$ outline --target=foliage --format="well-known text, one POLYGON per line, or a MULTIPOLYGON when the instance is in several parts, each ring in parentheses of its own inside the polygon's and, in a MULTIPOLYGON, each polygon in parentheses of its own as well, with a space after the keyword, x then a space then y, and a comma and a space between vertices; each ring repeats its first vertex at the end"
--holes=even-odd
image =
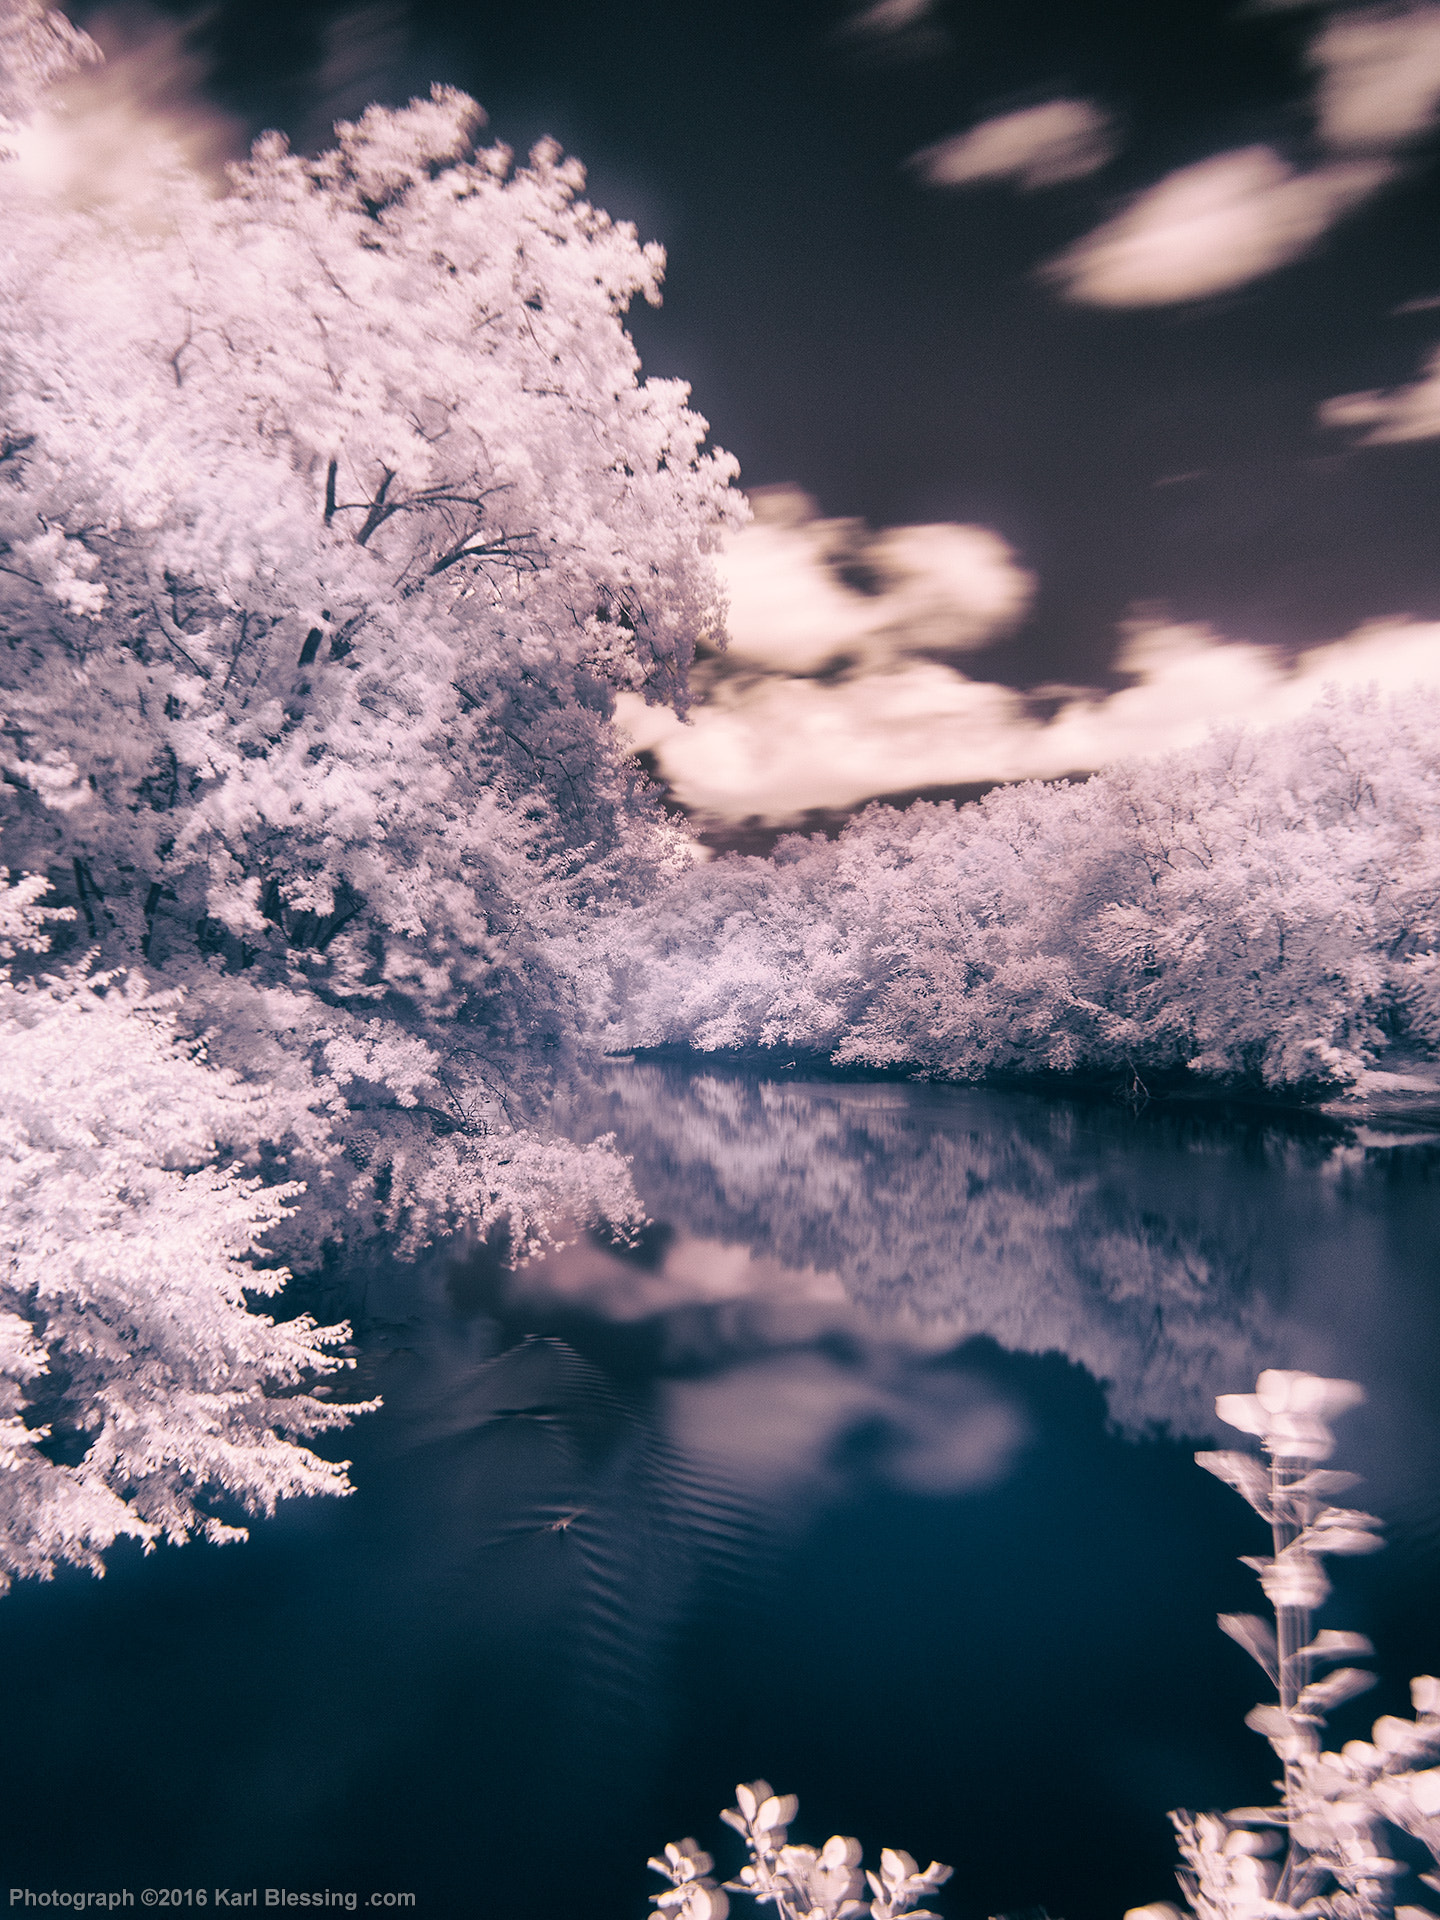
POLYGON ((669 880, 659 905, 618 916, 612 931, 607 1013, 614 1045, 807 1048, 845 1064, 915 1066, 954 1080, 996 1072, 1149 1075, 1184 1071, 1222 1081, 1300 1087, 1351 1082, 1396 1034, 1430 1046, 1440 1039, 1440 749, 1440 696, 1414 693, 1403 702, 1334 694, 1301 719, 1268 732, 1219 732, 1202 747, 1104 773, 1082 784, 1032 783, 995 790, 974 806, 870 807, 835 840, 782 839, 771 861, 729 856, 669 880))
MULTIPOLYGON (((263 1141, 276 1125, 275 1102, 179 1038, 176 994, 151 994, 142 978, 71 968, 56 977, 19 985, 0 969, 0 1452, 7 1496, 0 1524, 0 1592, 17 1576, 49 1577, 62 1560, 102 1572, 101 1552, 123 1533, 151 1544, 200 1534, 216 1543, 244 1536, 214 1512, 216 1500, 268 1514, 282 1496, 349 1492, 344 1464, 321 1459, 300 1442, 366 1409, 328 1404, 321 1381, 353 1363, 332 1351, 349 1337, 346 1325, 319 1327, 307 1314, 281 1323, 251 1307, 250 1296, 274 1299, 289 1278, 286 1268, 265 1264, 261 1236, 285 1218, 301 1188, 244 1177, 232 1156, 263 1141)), ((0 892, 4 955, 43 944, 45 909, 33 880, 0 892)))
POLYGON ((746 1893, 760 1905, 773 1905, 780 1920, 851 1920, 866 1913, 879 1920, 910 1914, 913 1920, 936 1920, 934 1913, 915 1904, 950 1879, 952 1868, 933 1861, 922 1873, 910 1854, 883 1848, 879 1873, 861 1870, 861 1842, 845 1836, 833 1835, 821 1849, 788 1843, 787 1832, 799 1808, 796 1795, 776 1795, 764 1780, 736 1787, 737 1807, 725 1810, 720 1817, 745 1839, 749 1859, 736 1878, 719 1887, 712 1878, 713 1860, 692 1838, 666 1845, 663 1856, 651 1857, 648 1865, 671 1882, 670 1891, 652 1897, 652 1903, 675 1920, 724 1920, 729 1910, 727 1891, 746 1893), (863 1899, 867 1881, 873 1898, 863 1899))
MULTIPOLYGON (((1363 1635, 1328 1629, 1311 1636, 1311 1615, 1330 1592, 1322 1561, 1326 1555, 1368 1553, 1382 1545, 1373 1516, 1330 1503, 1355 1483, 1355 1476, 1321 1467, 1334 1448, 1328 1421, 1364 1397, 1357 1385, 1298 1372, 1270 1369, 1259 1376, 1255 1395, 1221 1395, 1216 1409, 1224 1421, 1260 1438, 1269 1466, 1242 1452, 1199 1453, 1197 1462, 1235 1488, 1272 1528, 1272 1556, 1251 1560, 1273 1609, 1275 1626, 1257 1616, 1220 1616, 1220 1627, 1255 1657, 1277 1689, 1278 1703, 1257 1706, 1246 1723, 1265 1736, 1284 1765, 1278 1805, 1214 1814, 1172 1813, 1185 1866, 1179 1877, 1195 1920, 1432 1920, 1424 1909, 1394 1906, 1394 1885, 1407 1869, 1387 1850, 1386 1823, 1419 1840, 1440 1865, 1440 1767, 1429 1764, 1440 1758, 1440 1680, 1425 1675, 1411 1682, 1414 1719, 1387 1715, 1374 1722, 1371 1741, 1351 1740, 1337 1751, 1322 1749, 1320 1737, 1329 1712, 1373 1686, 1373 1672, 1337 1663, 1374 1652, 1363 1635)), ((1126 1920, 1157 1920, 1178 1910, 1166 1905, 1132 1910, 1126 1920)), ((1440 1874, 1426 1873, 1424 1883, 1440 1891, 1440 1874)))
MULTIPOLYGON (((0 164, 0 725, 10 866, 49 875, 74 906, 102 961, 187 990, 178 1014, 224 1065, 272 1088, 285 1149, 303 1160, 309 1184, 288 1244, 379 1226, 419 1241, 446 1224, 509 1219, 516 1244, 556 1206, 626 1219, 636 1208, 623 1167, 602 1148, 582 1156, 543 1129, 554 1072, 575 1056, 578 1008, 557 935, 576 936, 598 901, 633 897, 685 851, 608 726, 618 687, 683 706, 695 642, 718 634, 722 611, 709 554, 742 505, 677 381, 643 381, 623 317, 633 297, 657 298, 664 257, 582 200, 583 170, 544 142, 518 167, 503 146, 478 146, 479 107, 440 88, 398 113, 372 108, 315 161, 266 135, 217 200, 177 166, 140 202, 62 200, 19 164, 0 164)), ((89 46, 31 0, 0 0, 11 121, 48 111, 40 86, 89 46)))

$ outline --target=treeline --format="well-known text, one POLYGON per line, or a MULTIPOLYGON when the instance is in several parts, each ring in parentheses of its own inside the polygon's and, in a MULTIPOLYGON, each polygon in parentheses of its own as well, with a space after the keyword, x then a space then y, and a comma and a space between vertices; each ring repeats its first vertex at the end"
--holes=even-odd
POLYGON ((1398 1039, 1429 1047, 1439 1039, 1440 695, 1416 690, 1402 700, 1333 692, 1306 716, 1268 731, 1227 729, 1197 748, 1110 770, 1084 782, 1027 783, 996 790, 974 805, 871 806, 836 839, 787 837, 769 859, 730 855, 683 873, 641 912, 623 912, 612 926, 607 1038, 613 1047, 784 1048, 824 1054, 837 1064, 912 1068, 954 1080, 999 1074, 1189 1076, 1238 1085, 1304 1090, 1347 1084, 1398 1039))

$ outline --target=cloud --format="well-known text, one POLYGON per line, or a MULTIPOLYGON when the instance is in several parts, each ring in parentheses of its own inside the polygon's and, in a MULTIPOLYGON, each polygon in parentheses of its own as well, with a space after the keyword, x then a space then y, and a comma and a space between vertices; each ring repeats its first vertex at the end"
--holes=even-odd
POLYGON ((987 120, 966 131, 920 150, 909 162, 930 186, 957 187, 1008 179, 1027 192, 1091 174, 1107 164, 1117 148, 1109 118, 1099 109, 1086 101, 1062 99, 987 120))
POLYGON ((30 184, 71 203, 139 203, 151 198, 178 166, 220 188, 225 161, 244 152, 246 141, 241 123, 204 100, 200 93, 207 69, 183 26, 139 5, 111 9, 89 20, 88 28, 104 54, 103 61, 62 79, 46 96, 44 108, 6 138, 13 165, 30 184))
MULTIPOLYGON (((1023 695, 1001 684, 969 678, 955 662, 931 657, 921 644, 930 615, 907 624, 896 618, 900 605, 925 606, 941 568, 919 576, 926 585, 868 595, 836 573, 827 544, 839 522, 798 521, 786 526, 762 521, 735 538, 727 560, 737 615, 736 656, 701 666, 690 724, 627 694, 616 716, 636 750, 649 750, 676 798, 703 823, 798 823, 809 809, 846 810, 884 793, 1057 776, 1191 744, 1217 722, 1274 722, 1309 707, 1328 682, 1401 690, 1417 682, 1440 683, 1440 626, 1400 618, 1376 622, 1288 663, 1272 649, 1226 639, 1203 626, 1153 622, 1131 627, 1118 665, 1133 683, 1116 693, 1080 688, 1039 689, 1054 707, 1052 718, 1039 719, 1023 695), (850 662, 843 670, 817 671, 838 656, 850 662)), ((1011 619, 1028 597, 1030 582, 996 540, 991 570, 956 571, 974 593, 968 604, 976 635, 984 630, 979 585, 988 586, 990 616, 1011 619)), ((882 551, 904 547, 914 528, 875 537, 882 551)))
POLYGON ((899 527, 872 534, 858 521, 819 519, 809 498, 795 487, 758 488, 751 496, 755 522, 731 543, 723 566, 730 602, 728 663, 803 674, 818 673, 831 663, 878 665, 917 651, 969 651, 1010 629, 1024 614, 1036 586, 1004 540, 989 529, 952 523, 899 527))
POLYGON ((933 11, 933 0, 877 0, 874 4, 848 19, 843 30, 857 36, 882 36, 904 31, 929 18, 933 11))
POLYGON ((849 17, 836 29, 835 38, 862 55, 867 54, 890 62, 916 60, 946 54, 950 49, 950 38, 936 19, 934 0, 878 0, 849 17))
POLYGON ((1375 390, 1340 396, 1324 403, 1319 412, 1322 423, 1333 428, 1362 428, 1364 444, 1389 444, 1440 437, 1440 347, 1430 353, 1422 377, 1409 385, 1387 391, 1375 390))
POLYGON ((1216 156, 1177 171, 1137 197, 1121 214, 1042 267, 1040 274, 1076 303, 1112 307, 1145 307, 1199 299, 1240 287, 1300 258, 1338 221, 1394 177, 1389 161, 1373 159, 1329 163, 1309 172, 1296 172, 1268 147, 1258 146, 1216 156))
POLYGON ((1440 6, 1422 5, 1398 9, 1386 8, 1341 15, 1322 28, 1308 50, 1308 63, 1320 73, 1316 104, 1320 138, 1334 151, 1387 151, 1435 128, 1440 100, 1440 6))

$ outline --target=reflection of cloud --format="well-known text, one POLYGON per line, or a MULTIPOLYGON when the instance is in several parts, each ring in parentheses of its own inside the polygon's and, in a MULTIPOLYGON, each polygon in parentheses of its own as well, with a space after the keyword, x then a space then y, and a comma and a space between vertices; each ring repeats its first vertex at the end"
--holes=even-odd
POLYGON ((46 108, 6 140, 22 176, 56 196, 83 203, 143 200, 178 165, 220 184, 225 160, 243 150, 241 125, 198 96, 205 69, 183 26, 137 5, 112 9, 93 18, 89 25, 104 54, 104 61, 61 80, 48 98, 46 108))
MULTIPOLYGON (((1045 778, 1172 750, 1201 740, 1213 724, 1243 720, 1267 726, 1306 709, 1329 683, 1399 691, 1416 683, 1440 683, 1440 623, 1373 622, 1341 640, 1311 649, 1290 666, 1268 648, 1223 640, 1203 626, 1153 624, 1133 628, 1118 664, 1135 682, 1117 693, 1055 688, 1062 702, 1050 720, 1035 719, 1020 695, 1001 685, 969 679, 945 663, 894 656, 844 678, 818 681, 780 674, 714 679, 688 725, 627 697, 619 717, 638 747, 650 750, 679 801, 700 816, 721 820, 794 820, 811 808, 845 809, 875 795, 920 788, 1045 778)), ((797 596, 786 632, 802 632, 797 596)), ((811 658, 821 651, 818 633, 811 643, 811 658)))
POLYGON ((917 152, 910 162, 930 186, 953 187, 1009 179, 1027 192, 1088 175, 1106 165, 1116 149, 1108 117, 1087 101, 1059 100, 990 119, 917 152))
POLYGON ((790 1327, 800 1320, 827 1327, 848 1304, 848 1295, 834 1274, 787 1268, 776 1262, 756 1258, 742 1247, 681 1235, 667 1248, 664 1260, 652 1268, 639 1267, 632 1261, 605 1252, 582 1240, 519 1267, 510 1292, 515 1299, 534 1298, 577 1305, 620 1324, 637 1321, 689 1307, 718 1307, 757 1301, 771 1318, 778 1313, 790 1327))
POLYGON ((1332 225, 1392 178, 1393 166, 1382 160, 1335 162, 1303 174, 1292 170, 1270 147, 1258 146, 1209 158, 1172 174, 1136 198, 1122 213, 1047 264, 1041 273, 1077 303, 1113 307, 1139 307, 1193 300, 1238 287, 1302 257, 1332 225))
POLYGON ((582 1240, 520 1266, 506 1290, 512 1307, 580 1309, 620 1325, 669 1320, 666 1349, 685 1366, 663 1389, 663 1423, 669 1439, 689 1455, 703 1457, 727 1482, 767 1490, 838 1483, 837 1449, 846 1441, 863 1440, 868 1470, 913 1492, 950 1493, 990 1484, 1007 1470, 1024 1432, 1018 1413, 973 1373, 943 1360, 954 1339, 943 1324, 876 1316, 855 1301, 836 1273, 792 1265, 742 1244, 680 1231, 666 1243, 661 1260, 643 1265, 582 1240), (834 1335, 844 1340, 844 1360, 819 1344, 834 1335))
POLYGON ((830 1478, 834 1453, 848 1436, 863 1432, 872 1445, 873 1468, 893 1483, 920 1494, 951 1494, 990 1486, 1007 1473, 1026 1432, 1018 1413, 976 1377, 950 1369, 908 1369, 889 1377, 859 1366, 845 1366, 827 1354, 804 1351, 775 1355, 699 1379, 671 1381, 665 1395, 666 1429, 684 1450, 710 1460, 727 1475, 770 1490, 830 1478))
POLYGON ((1440 347, 1430 353, 1420 380, 1390 391, 1369 391, 1340 396, 1325 403, 1320 410, 1321 421, 1330 427, 1362 429, 1366 444, 1396 443, 1440 437, 1440 347))
POLYGON ((1384 150, 1430 130, 1436 124, 1436 107, 1440 100, 1440 6, 1420 5, 1396 10, 1387 8, 1342 15, 1326 25, 1308 48, 1309 63, 1321 73, 1317 103, 1320 136, 1330 148, 1340 150, 1384 150))

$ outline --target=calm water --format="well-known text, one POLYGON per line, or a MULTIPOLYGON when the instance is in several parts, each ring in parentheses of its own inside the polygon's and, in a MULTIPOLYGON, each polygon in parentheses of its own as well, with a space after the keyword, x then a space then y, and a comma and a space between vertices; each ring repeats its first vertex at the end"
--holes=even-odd
POLYGON ((118 1555, 104 1583, 73 1575, 2 1602, 10 1737, 3 1755, 4 1886, 269 1888, 415 1892, 422 1916, 639 1917, 657 1884, 643 1860, 665 1840, 693 1832, 734 1866, 716 1817, 737 1780, 761 1774, 801 1797, 797 1839, 844 1831, 956 1863, 944 1910, 965 1920, 1039 1903, 1066 1920, 1095 1920, 1172 1891, 1167 1808, 1257 1800, 1274 1767, 1240 1719, 1264 1685, 1212 1620, 1260 1601, 1236 1554, 1263 1549, 1254 1516, 1189 1459, 1217 1433, 1209 1405, 1271 1363, 1359 1378, 1371 1403, 1342 1423, 1340 1460, 1362 1472, 1394 1542, 1378 1559, 1344 1566, 1326 1619, 1372 1633, 1388 1685, 1336 1723, 1345 1736, 1404 1702, 1407 1675, 1440 1666, 1439 1154, 1423 1137, 1360 1138, 1315 1124, 873 1083, 822 1083, 623 1066, 577 1125, 618 1136, 655 1223, 633 1253, 582 1241, 515 1274, 484 1249, 448 1248, 418 1267, 351 1276, 313 1304, 357 1317, 365 1381, 387 1404, 349 1437, 357 1497, 291 1507, 240 1548, 118 1555))

